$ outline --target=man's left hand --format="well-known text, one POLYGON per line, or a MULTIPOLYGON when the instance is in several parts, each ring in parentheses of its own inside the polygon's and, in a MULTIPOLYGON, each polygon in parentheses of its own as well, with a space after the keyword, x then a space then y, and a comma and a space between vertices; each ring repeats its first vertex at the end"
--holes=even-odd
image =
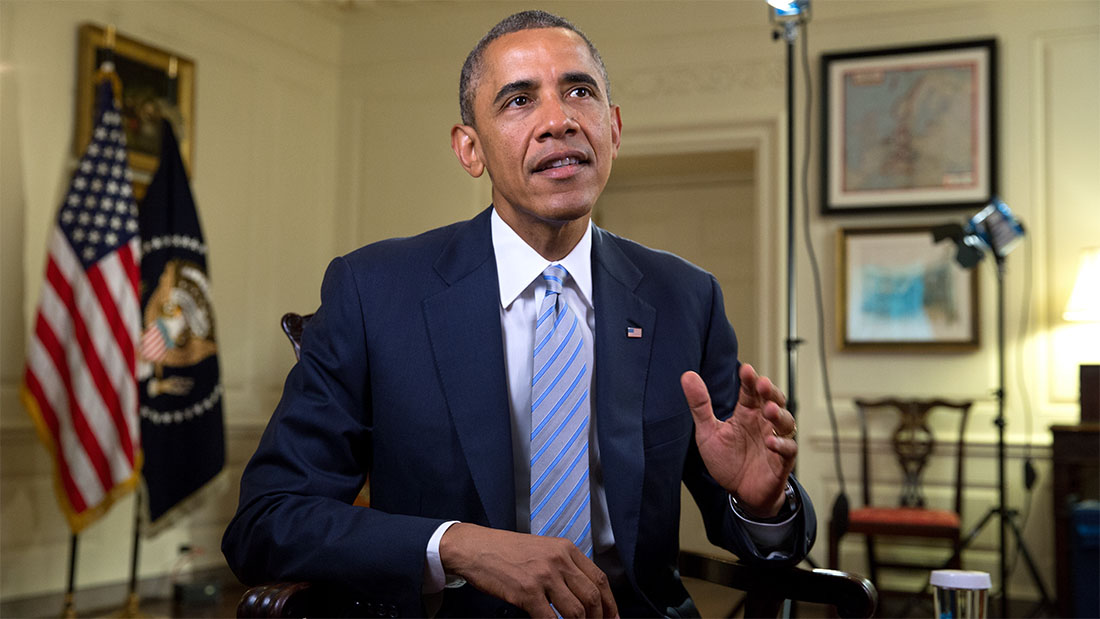
POLYGON ((689 371, 681 376, 681 385, 694 419, 696 441, 705 466, 713 478, 729 492, 735 495, 742 506, 752 517, 766 518, 776 515, 784 503, 784 492, 789 475, 794 466, 798 448, 794 438, 796 426, 794 418, 785 408, 785 396, 767 377, 759 376, 749 364, 742 364, 739 373, 741 386, 738 401, 732 415, 724 422, 715 417, 707 387, 699 374, 689 371))

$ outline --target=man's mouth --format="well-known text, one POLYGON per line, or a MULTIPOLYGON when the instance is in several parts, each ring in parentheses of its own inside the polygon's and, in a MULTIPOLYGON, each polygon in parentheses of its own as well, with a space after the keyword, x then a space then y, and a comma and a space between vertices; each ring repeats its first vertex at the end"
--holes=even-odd
POLYGON ((546 168, 557 168, 562 167, 568 165, 572 165, 580 163, 579 159, 575 157, 568 157, 563 159, 552 161, 546 168))
POLYGON ((563 168, 568 166, 579 165, 587 163, 587 159, 578 155, 568 155, 570 156, 553 157, 541 162, 535 167, 534 172, 541 172, 563 168))

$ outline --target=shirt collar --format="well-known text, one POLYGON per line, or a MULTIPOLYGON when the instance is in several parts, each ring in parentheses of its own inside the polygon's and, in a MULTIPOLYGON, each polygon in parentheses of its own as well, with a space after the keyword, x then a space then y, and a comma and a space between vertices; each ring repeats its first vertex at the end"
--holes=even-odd
MULTIPOLYGON (((491 235, 497 267, 501 307, 508 308, 552 262, 545 259, 526 243, 498 214, 495 207, 491 214, 491 235)), ((594 307, 592 300, 591 250, 592 246, 592 228, 590 222, 582 238, 566 257, 557 262, 567 269, 576 285, 582 300, 590 307, 594 307)))

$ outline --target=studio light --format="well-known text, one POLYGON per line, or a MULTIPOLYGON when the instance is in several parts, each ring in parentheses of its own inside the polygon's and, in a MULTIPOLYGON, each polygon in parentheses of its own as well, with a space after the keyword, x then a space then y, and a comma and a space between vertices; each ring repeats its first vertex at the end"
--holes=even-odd
POLYGON ((809 0, 768 0, 768 4, 773 7, 775 16, 780 18, 791 17, 802 15, 809 9, 809 0))
POLYGON ((967 227, 967 231, 986 249, 993 252, 997 257, 1002 258, 1012 251, 1024 236, 1024 229, 1022 225, 1015 217, 1007 205, 1001 199, 996 199, 981 211, 972 217, 967 227))
POLYGON ((957 249, 956 260, 964 268, 973 268, 990 251, 999 263, 1013 250, 1025 234, 1024 228, 1003 200, 995 198, 992 202, 972 217, 965 226, 953 223, 934 226, 931 231, 935 242, 950 238, 955 244, 957 249))
MULTIPOLYGON (((1020 512, 1007 506, 1005 415, 1006 390, 1005 385, 1005 257, 1017 246, 1024 236, 1025 229, 1002 199, 994 198, 989 204, 976 214, 964 225, 951 223, 933 227, 932 235, 935 242, 951 239, 957 247, 956 261, 965 268, 974 268, 988 252, 995 261, 996 285, 998 384, 994 392, 997 402, 997 411, 994 424, 997 428, 998 501, 961 542, 952 559, 958 558, 960 553, 972 543, 985 526, 996 518, 999 522, 1000 535, 999 564, 1001 595, 1001 616, 1008 617, 1009 577, 1007 538, 1010 531, 1014 534, 1018 552, 1022 557, 1040 593, 1043 605, 1049 607, 1051 603, 1034 560, 1025 543, 1020 526, 1017 521, 1020 512)), ((1025 478, 1033 473, 1029 458, 1025 463, 1025 478)))

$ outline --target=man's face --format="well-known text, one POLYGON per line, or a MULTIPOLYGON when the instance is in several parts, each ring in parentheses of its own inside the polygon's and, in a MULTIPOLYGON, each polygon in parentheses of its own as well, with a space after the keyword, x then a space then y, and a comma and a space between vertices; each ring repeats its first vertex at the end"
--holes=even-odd
POLYGON ((621 123, 618 106, 610 106, 601 74, 583 39, 573 32, 559 27, 512 32, 492 42, 484 51, 481 73, 474 86, 474 115, 476 127, 459 127, 452 133, 454 150, 469 173, 476 177, 487 169, 493 184, 494 203, 503 218, 515 227, 555 225, 586 219, 607 182, 620 142, 621 123))

